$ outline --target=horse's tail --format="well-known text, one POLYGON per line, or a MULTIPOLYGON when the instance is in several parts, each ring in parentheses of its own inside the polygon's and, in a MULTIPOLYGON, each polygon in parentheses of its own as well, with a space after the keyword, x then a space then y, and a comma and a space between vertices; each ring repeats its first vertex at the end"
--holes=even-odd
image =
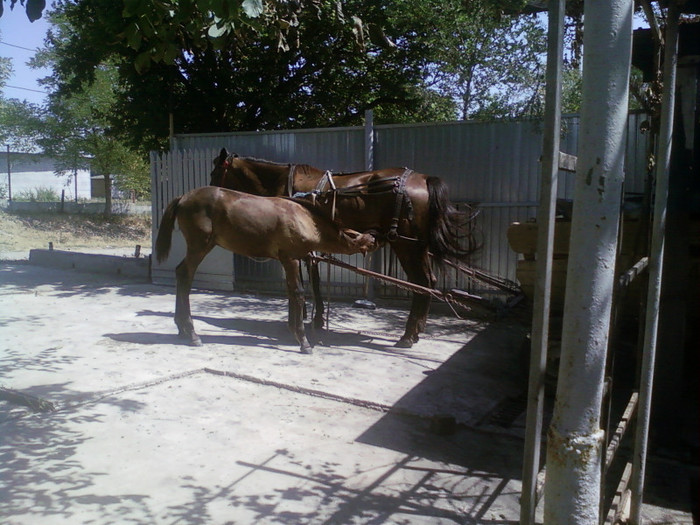
POLYGON ((449 201, 447 184, 438 177, 428 176, 426 180, 429 197, 429 248, 435 259, 439 264, 448 257, 463 261, 475 249, 472 232, 468 225, 475 216, 471 213, 460 211, 449 201))
POLYGON ((155 245, 157 262, 161 263, 167 259, 171 248, 172 234, 174 227, 179 202, 182 197, 179 197, 170 202, 164 212, 158 232, 155 245))

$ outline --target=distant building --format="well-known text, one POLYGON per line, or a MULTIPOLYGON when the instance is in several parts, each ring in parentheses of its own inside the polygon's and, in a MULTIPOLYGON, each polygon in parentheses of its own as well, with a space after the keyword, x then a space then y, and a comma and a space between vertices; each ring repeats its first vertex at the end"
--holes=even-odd
POLYGON ((22 195, 28 195, 31 191, 35 196, 38 189, 50 189, 60 198, 64 191, 66 200, 76 200, 76 194, 78 199, 88 199, 92 198, 90 170, 82 169, 77 171, 77 186, 72 173, 59 176, 55 175, 55 160, 48 156, 43 154, 9 152, 0 154, 0 194, 5 199, 11 198, 15 199, 22 195), (9 176, 8 173, 8 155, 9 157, 9 176))

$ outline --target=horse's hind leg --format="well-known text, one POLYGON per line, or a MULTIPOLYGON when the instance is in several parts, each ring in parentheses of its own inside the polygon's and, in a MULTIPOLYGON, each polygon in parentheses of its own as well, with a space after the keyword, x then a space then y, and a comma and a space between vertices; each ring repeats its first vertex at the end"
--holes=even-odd
POLYGON ((288 315, 288 327, 300 345, 301 352, 309 354, 312 353, 312 348, 306 337, 303 324, 304 291, 299 276, 299 261, 295 259, 285 259, 280 259, 285 271, 288 297, 289 310, 288 315))
MULTIPOLYGON (((427 248, 416 249, 416 247, 398 243, 392 246, 410 282, 431 288, 435 285, 436 279, 431 269, 427 248)), ((411 307, 404 334, 394 346, 402 348, 409 348, 419 340, 419 334, 425 329, 427 317, 430 305, 430 296, 413 292, 411 307)))
POLYGON ((322 328, 324 323, 324 305, 320 287, 320 278, 318 261, 315 261, 307 257, 306 262, 309 274, 309 279, 311 284, 314 303, 314 309, 313 326, 318 329, 322 328))
POLYGON ((175 322, 178 328, 178 333, 181 338, 186 339, 191 346, 202 346, 201 340, 194 330, 189 300, 193 279, 197 268, 205 256, 211 249, 193 250, 188 246, 187 254, 184 259, 180 262, 176 268, 176 297, 175 322))

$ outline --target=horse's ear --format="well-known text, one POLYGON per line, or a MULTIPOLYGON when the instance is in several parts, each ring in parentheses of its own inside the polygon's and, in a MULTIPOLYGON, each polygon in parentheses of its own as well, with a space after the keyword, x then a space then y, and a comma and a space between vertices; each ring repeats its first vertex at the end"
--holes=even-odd
POLYGON ((228 157, 229 156, 227 151, 226 148, 222 148, 219 155, 216 160, 216 164, 221 165, 228 157))

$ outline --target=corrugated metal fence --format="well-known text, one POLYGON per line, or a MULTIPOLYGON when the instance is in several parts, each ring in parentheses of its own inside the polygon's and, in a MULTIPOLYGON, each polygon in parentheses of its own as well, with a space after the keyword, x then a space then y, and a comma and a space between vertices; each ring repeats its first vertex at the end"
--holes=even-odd
MULTIPOLYGON (((305 164, 335 171, 364 171, 369 161, 375 169, 402 166, 440 177, 448 183, 452 201, 459 204, 478 203, 480 210, 476 226, 484 245, 469 263, 491 274, 514 281, 517 255, 509 248, 505 233, 511 222, 531 220, 535 215, 538 198, 542 133, 539 120, 512 122, 464 122, 303 130, 182 135, 174 138, 172 151, 164 154, 151 153, 151 165, 153 186, 154 238, 164 208, 171 199, 193 188, 208 184, 212 161, 222 147, 244 156, 253 156, 279 162, 305 164)), ((195 286, 212 288, 266 291, 282 291, 281 269, 276 262, 262 263, 229 254, 217 248, 200 267, 195 286)), ((626 193, 642 193, 645 184, 647 140, 638 130, 645 115, 632 114, 629 119, 626 158, 626 193)), ((349 272, 332 269, 333 294, 358 296, 365 292, 365 280, 349 272)), ((153 281, 173 283, 173 266, 185 255, 181 239, 175 238, 173 254, 165 265, 154 264, 153 281)), ((562 151, 576 155, 579 121, 577 115, 562 118, 562 151)), ((386 251, 371 264, 385 272, 402 277, 393 257, 386 251)), ((573 199, 574 174, 561 171, 558 197, 565 199, 573 199)), ((475 284, 448 273, 445 278, 451 287, 474 290, 475 284)), ((382 287, 377 290, 380 295, 403 295, 393 288, 382 287)), ((366 264, 359 255, 346 259, 355 264, 366 264)))

